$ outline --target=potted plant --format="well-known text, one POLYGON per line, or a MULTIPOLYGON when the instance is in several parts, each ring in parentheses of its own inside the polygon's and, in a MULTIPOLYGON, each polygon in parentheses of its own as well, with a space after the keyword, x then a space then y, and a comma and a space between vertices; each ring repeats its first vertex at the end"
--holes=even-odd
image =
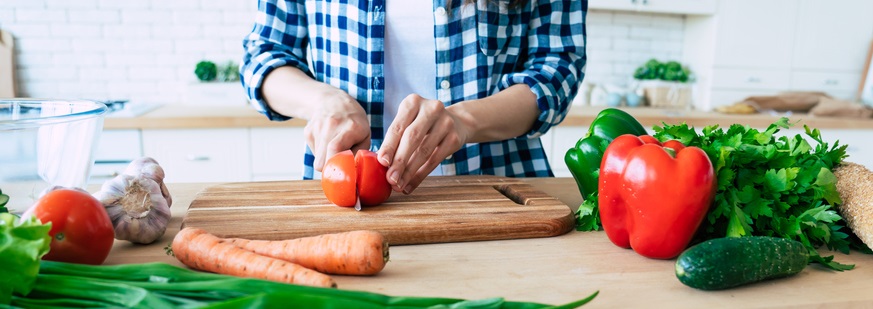
POLYGON ((216 64, 215 62, 207 60, 202 60, 196 64, 193 72, 198 81, 189 84, 184 99, 186 104, 233 105, 246 105, 247 99, 244 90, 239 81, 238 64, 232 61, 228 61, 224 64, 216 64))
POLYGON ((656 59, 651 59, 636 69, 633 75, 634 79, 638 81, 639 85, 639 89, 642 89, 643 95, 650 106, 657 107, 690 107, 691 103, 691 85, 693 78, 689 69, 676 61, 661 62, 656 59))

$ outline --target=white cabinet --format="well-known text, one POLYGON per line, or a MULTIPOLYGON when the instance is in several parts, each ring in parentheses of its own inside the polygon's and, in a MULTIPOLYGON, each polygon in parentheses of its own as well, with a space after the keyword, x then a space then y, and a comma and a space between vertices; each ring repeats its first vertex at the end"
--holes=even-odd
POLYGON ((126 130, 104 130, 101 135, 95 154, 95 160, 94 165, 91 171, 89 182, 98 184, 110 179, 122 173, 130 162, 142 156, 142 147, 140 131, 133 129, 126 130))
POLYGON ((298 180, 303 178, 305 142, 302 127, 296 128, 251 128, 251 143, 252 181, 287 180, 298 180))
POLYGON ((716 12, 716 0, 592 0, 588 4, 590 9, 643 12, 652 13, 678 14, 697 15, 710 15, 716 12))
POLYGON ((719 2, 715 38, 716 45, 714 59, 715 68, 762 69, 789 69, 791 62, 790 56, 794 40, 794 29, 797 15, 796 0, 729 0, 719 2))
POLYGON ((170 183, 191 182, 222 182, 249 181, 251 177, 251 157, 249 149, 249 128, 223 128, 221 129, 154 129, 142 130, 143 151, 144 155, 152 157, 159 162, 164 169, 166 174, 165 181, 170 183))
MULTIPOLYGON (((859 72, 864 63, 871 39, 873 39, 873 1, 867 0, 838 0, 834 1, 814 0, 800 0, 799 9, 796 27, 795 43, 793 47, 792 67, 796 69, 813 71, 818 70, 852 72, 859 72)), ((856 90, 860 79, 854 81, 856 90)))
POLYGON ((567 151, 575 146, 578 140, 587 134, 588 127, 582 126, 557 126, 559 127, 554 127, 550 130, 551 140, 551 147, 546 150, 551 152, 549 154, 549 162, 556 177, 572 177, 568 167, 564 161, 564 157, 567 151))
POLYGON ((695 98, 695 106, 703 110, 734 103, 751 95, 770 95, 786 91, 821 91, 839 99, 854 100, 869 44, 873 37, 873 18, 868 17, 873 10, 873 0, 843 0, 837 1, 805 0, 730 0, 719 2, 715 18, 689 18, 686 38, 686 59, 698 74, 699 90, 695 98))

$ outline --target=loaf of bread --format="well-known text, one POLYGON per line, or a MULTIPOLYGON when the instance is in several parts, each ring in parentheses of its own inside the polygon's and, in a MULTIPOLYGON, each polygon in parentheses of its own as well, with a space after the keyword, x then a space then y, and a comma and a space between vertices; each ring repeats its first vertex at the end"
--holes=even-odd
POLYGON ((837 180, 837 188, 843 203, 836 208, 840 214, 847 222, 848 227, 869 247, 873 248, 873 173, 863 165, 849 162, 844 162, 833 170, 837 180))

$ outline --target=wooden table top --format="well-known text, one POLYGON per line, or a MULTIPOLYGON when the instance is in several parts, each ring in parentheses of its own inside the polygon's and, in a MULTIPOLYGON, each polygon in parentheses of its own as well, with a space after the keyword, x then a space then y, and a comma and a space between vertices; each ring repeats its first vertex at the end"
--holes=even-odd
MULTIPOLYGON (((836 261, 857 265, 853 271, 833 272, 812 264, 796 276, 720 291, 700 291, 682 285, 674 276, 674 260, 652 260, 613 245, 603 232, 570 232, 560 236, 547 238, 397 246, 391 247, 391 260, 380 274, 371 277, 333 276, 341 289, 370 291, 395 296, 422 296, 476 299, 501 296, 510 300, 562 304, 583 298, 598 290, 601 294, 585 308, 705 308, 718 307, 741 308, 764 307, 873 307, 873 256, 854 252, 850 256, 823 250, 826 255, 836 254, 836 261)), ((173 217, 166 235, 154 244, 144 246, 117 241, 105 264, 163 262, 182 266, 177 260, 165 254, 164 248, 177 232, 187 208, 198 192, 214 184, 168 184, 174 199, 173 217)), ((581 199, 572 178, 530 178, 524 180, 575 209, 581 199)))

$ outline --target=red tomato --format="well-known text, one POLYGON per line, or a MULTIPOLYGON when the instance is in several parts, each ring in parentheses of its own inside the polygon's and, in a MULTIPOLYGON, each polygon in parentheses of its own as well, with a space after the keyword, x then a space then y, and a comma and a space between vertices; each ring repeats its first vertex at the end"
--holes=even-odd
POLYGON ((326 161, 322 174, 322 187, 325 194, 329 201, 339 206, 346 207, 354 206, 357 200, 356 191, 356 179, 357 179, 354 156, 350 150, 346 150, 335 155, 326 161))
POLYGON ((366 206, 378 205, 387 200, 391 193, 391 188, 386 179, 387 168, 378 162, 376 153, 368 150, 359 150, 354 156, 350 149, 334 155, 326 162, 322 174, 322 187, 327 199, 338 206, 347 207, 353 207, 360 198, 361 205, 366 206))
POLYGON ((392 191, 386 176, 387 172, 387 168, 380 163, 377 158, 377 154, 368 150, 359 150, 355 156, 355 162, 357 170, 357 189, 361 204, 364 206, 369 206, 378 205, 387 200, 392 191))
POLYGON ((56 189, 45 194, 22 216, 26 217, 34 216, 44 223, 51 222, 52 226, 49 233, 52 237, 49 252, 42 258, 47 260, 85 264, 99 265, 103 263, 111 250, 114 240, 114 229, 111 221, 102 203, 87 192, 73 189, 56 189))

